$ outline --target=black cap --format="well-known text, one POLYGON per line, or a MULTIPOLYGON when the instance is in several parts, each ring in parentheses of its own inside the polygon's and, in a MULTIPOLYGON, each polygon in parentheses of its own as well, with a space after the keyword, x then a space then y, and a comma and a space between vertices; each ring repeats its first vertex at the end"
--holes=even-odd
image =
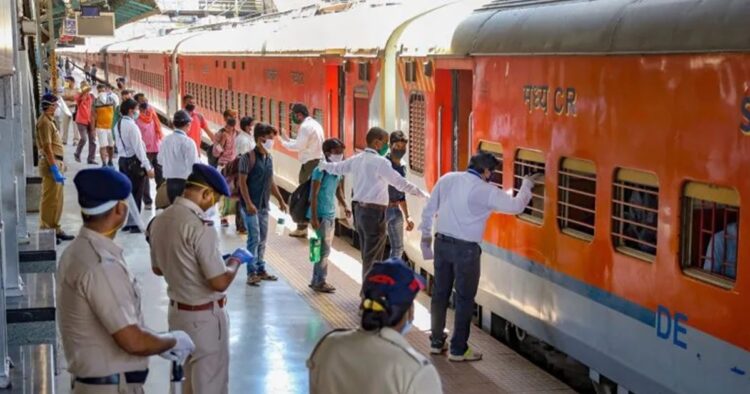
POLYGON ((173 117, 173 123, 182 124, 190 123, 192 121, 192 117, 191 116, 187 111, 183 110, 176 111, 173 117))

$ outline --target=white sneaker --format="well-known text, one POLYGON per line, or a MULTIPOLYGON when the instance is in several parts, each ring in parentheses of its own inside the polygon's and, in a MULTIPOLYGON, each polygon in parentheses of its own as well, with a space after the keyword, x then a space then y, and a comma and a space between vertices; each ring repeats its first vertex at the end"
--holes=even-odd
POLYGON ((307 229, 295 229, 289 233, 289 236, 293 237, 304 238, 302 237, 307 237, 307 229))
POLYGON ((431 345, 430 352, 432 354, 438 355, 443 353, 449 349, 449 345, 446 341, 441 345, 443 346, 438 347, 434 345, 431 345))
POLYGON ((454 362, 465 362, 478 361, 482 359, 482 354, 478 352, 473 351, 472 348, 468 348, 466 352, 462 355, 457 355, 449 354, 448 360, 454 362))

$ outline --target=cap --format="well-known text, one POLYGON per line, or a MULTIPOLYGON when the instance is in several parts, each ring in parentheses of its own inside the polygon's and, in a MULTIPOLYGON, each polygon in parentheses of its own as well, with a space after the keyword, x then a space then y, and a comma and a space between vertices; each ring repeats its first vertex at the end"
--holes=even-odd
POLYGON ((43 105, 48 105, 57 103, 59 99, 56 95, 49 93, 47 93, 42 96, 41 103, 43 105))
POLYGON ((189 123, 193 120, 191 116, 187 111, 183 110, 178 110, 173 116, 173 123, 180 123, 182 124, 189 123))
POLYGON ((189 181, 200 183, 212 188, 216 192, 225 196, 229 196, 230 192, 229 187, 225 179, 218 170, 208 165, 198 163, 193 165, 192 169, 192 173, 189 178, 189 181))
POLYGON ((91 88, 88 82, 84 81, 82 81, 80 85, 80 88, 82 92, 85 92, 91 89, 91 88))
POLYGON ((126 200, 131 193, 131 182, 124 174, 108 168, 95 168, 93 169, 82 169, 74 178, 74 183, 78 192, 78 200, 82 213, 89 215, 97 215, 106 212, 116 205, 118 201, 126 200))
POLYGON ((424 279, 407 266, 401 259, 396 258, 392 258, 381 262, 375 262, 367 273, 363 285, 363 294, 366 299, 370 299, 385 298, 389 305, 406 305, 411 303, 414 299, 419 291, 424 288, 424 279))

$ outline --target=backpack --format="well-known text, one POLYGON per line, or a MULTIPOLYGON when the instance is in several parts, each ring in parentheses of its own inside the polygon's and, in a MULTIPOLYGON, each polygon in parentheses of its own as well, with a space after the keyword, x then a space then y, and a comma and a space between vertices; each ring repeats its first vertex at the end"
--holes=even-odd
MULTIPOLYGON (((241 198, 241 195, 239 185, 239 163, 242 155, 238 155, 235 159, 230 162, 222 169, 221 173, 225 178, 230 187, 230 193, 231 197, 241 198)), ((256 159, 254 150, 245 153, 244 155, 248 155, 250 162, 250 169, 254 168, 256 159)))
MULTIPOLYGON (((289 213, 295 223, 308 223, 307 213, 310 206, 312 185, 312 177, 305 182, 299 185, 291 195, 288 202, 289 213)), ((325 180, 327 173, 323 171, 323 178, 321 182, 325 180)))

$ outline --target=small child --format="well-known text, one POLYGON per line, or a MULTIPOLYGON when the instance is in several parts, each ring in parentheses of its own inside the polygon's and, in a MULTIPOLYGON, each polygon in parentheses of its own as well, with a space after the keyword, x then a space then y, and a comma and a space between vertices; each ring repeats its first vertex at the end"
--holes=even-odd
MULTIPOLYGON (((311 178, 311 200, 307 216, 313 229, 318 232, 318 236, 321 241, 321 257, 319 262, 314 265, 313 276, 310 286, 315 292, 330 293, 335 292, 335 288, 326 281, 329 256, 334 233, 336 214, 335 199, 338 199, 339 204, 344 207, 347 217, 351 217, 351 211, 346 208, 343 188, 342 177, 330 174, 316 167, 313 172, 311 178)), ((325 158, 328 162, 342 162, 345 147, 342 141, 338 139, 332 138, 323 142, 322 147, 325 158)))

